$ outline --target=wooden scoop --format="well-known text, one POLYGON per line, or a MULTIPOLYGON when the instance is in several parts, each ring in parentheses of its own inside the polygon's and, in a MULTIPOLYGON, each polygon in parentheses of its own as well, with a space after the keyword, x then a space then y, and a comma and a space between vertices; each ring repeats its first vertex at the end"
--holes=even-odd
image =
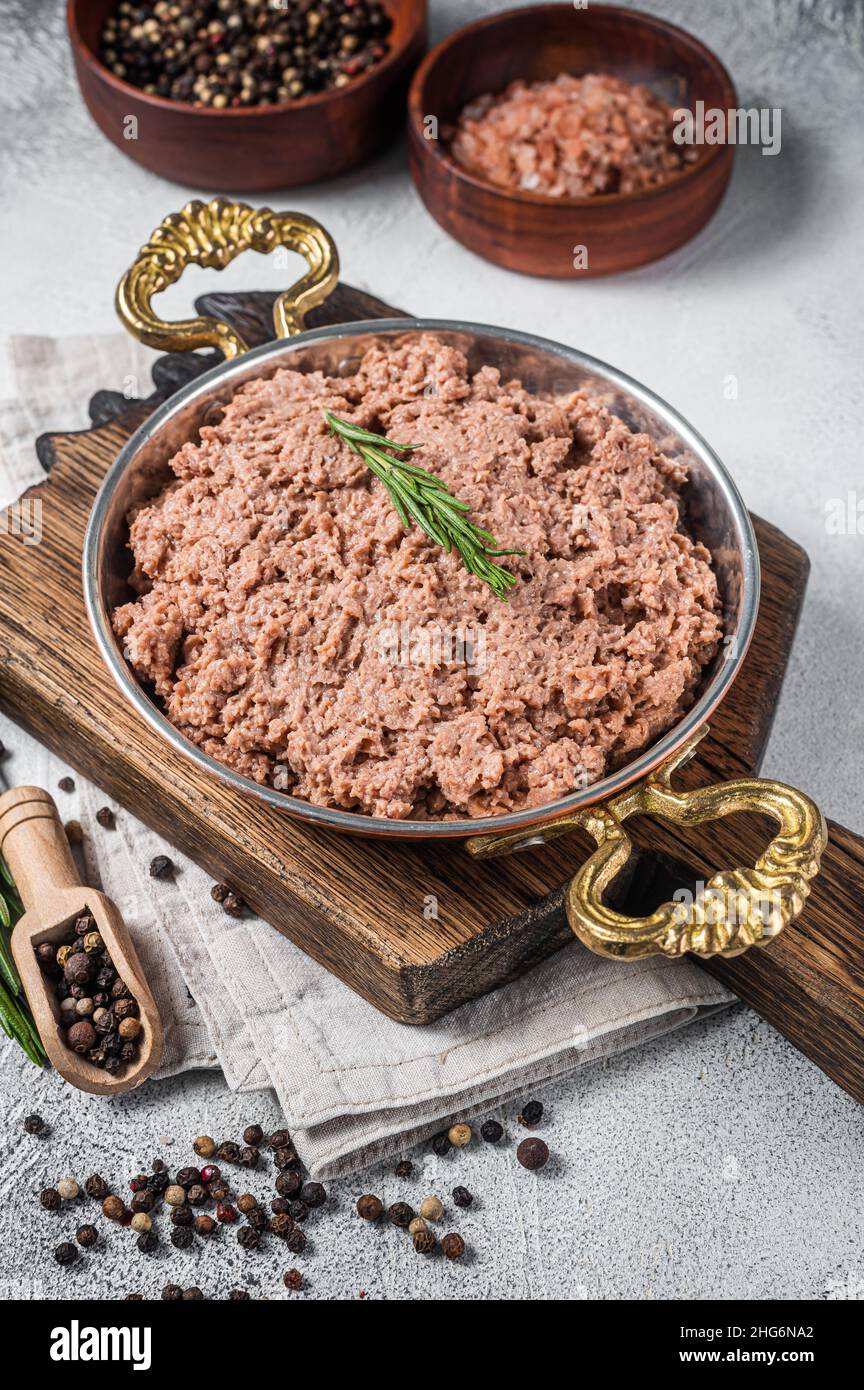
POLYGON ((71 1084, 89 1093, 120 1094, 141 1084, 157 1066, 162 1052, 162 1025, 129 933, 115 905, 104 894, 82 885, 54 802, 48 791, 22 785, 0 796, 0 851, 9 866, 25 911, 12 933, 12 951, 40 1037, 53 1067, 71 1084), (138 1003, 142 1027, 138 1058, 114 1077, 68 1047, 60 1024, 58 1002, 37 960, 34 948, 46 941, 61 943, 77 917, 89 911, 119 974, 138 1003))

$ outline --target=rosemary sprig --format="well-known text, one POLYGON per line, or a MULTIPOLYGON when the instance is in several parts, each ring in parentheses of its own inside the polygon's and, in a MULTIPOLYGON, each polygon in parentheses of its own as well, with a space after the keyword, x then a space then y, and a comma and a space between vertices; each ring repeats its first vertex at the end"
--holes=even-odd
POLYGON ((46 1061, 46 1055, 32 1019, 20 979, 11 954, 10 943, 11 929, 24 911, 6 863, 0 857, 0 1025, 9 1037, 18 1042, 30 1060, 40 1067, 46 1061))
POLYGON ((517 576, 495 563, 490 557, 525 553, 524 551, 499 549, 494 537, 468 520, 469 505, 455 497, 441 478, 394 454, 408 454, 420 448, 422 444, 401 444, 366 430, 325 411, 324 415, 331 433, 342 439, 367 465, 384 484, 403 525, 408 529, 414 521, 433 542, 448 552, 455 549, 468 570, 488 585, 499 598, 506 602, 508 590, 517 583, 517 576))

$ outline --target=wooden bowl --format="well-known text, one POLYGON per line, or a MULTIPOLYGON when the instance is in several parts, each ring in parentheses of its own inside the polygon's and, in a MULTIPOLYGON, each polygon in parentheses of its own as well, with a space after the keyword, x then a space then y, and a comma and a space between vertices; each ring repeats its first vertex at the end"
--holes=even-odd
POLYGON ((532 82, 567 74, 605 73, 645 84, 673 106, 691 106, 697 99, 725 111, 738 105, 734 85, 720 61, 699 41, 667 21, 619 7, 593 4, 582 10, 570 4, 545 4, 502 12, 461 28, 430 52, 415 73, 409 95, 409 156, 412 176, 425 205, 439 224, 466 247, 501 266, 535 275, 564 278, 605 275, 631 269, 664 256, 689 240, 706 224, 719 205, 732 172, 733 146, 702 146, 698 160, 661 187, 640 193, 557 199, 535 193, 503 189, 466 171, 450 157, 444 132, 455 124, 465 104, 484 93, 498 93, 517 77, 532 82), (575 248, 587 247, 588 268, 574 267, 575 248), (428 117, 435 116, 442 139, 427 138, 428 117))
POLYGON ((169 180, 210 190, 239 192, 291 187, 338 175, 377 154, 400 127, 409 77, 425 50, 427 39, 427 0, 384 0, 394 20, 386 58, 343 88, 275 106, 213 110, 150 95, 115 76, 98 58, 100 33, 115 0, 68 0, 67 20, 77 79, 88 110, 101 131, 126 155, 169 180), (137 118, 137 139, 126 138, 130 117, 137 118))

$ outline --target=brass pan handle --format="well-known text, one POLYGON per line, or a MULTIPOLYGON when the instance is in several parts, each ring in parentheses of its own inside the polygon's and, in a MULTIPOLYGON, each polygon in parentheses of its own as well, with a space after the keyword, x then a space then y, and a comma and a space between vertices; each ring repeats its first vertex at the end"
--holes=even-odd
POLYGON ((328 296, 338 283, 339 265, 336 247, 328 232, 313 219, 299 212, 276 212, 217 197, 208 203, 192 200, 179 212, 165 216, 118 285, 115 307, 126 328, 143 343, 159 350, 184 351, 210 346, 221 349, 227 361, 248 350, 248 344, 230 324, 209 315, 171 323, 157 317, 151 306, 152 297, 177 281, 190 263, 221 270, 247 248, 266 254, 281 246, 304 255, 310 270, 278 298, 274 307, 274 321, 278 337, 288 337, 303 331, 305 314, 328 296))
MULTIPOLYGON (((656 953, 674 957, 689 953, 706 958, 714 955, 733 956, 772 939, 800 914, 827 843, 827 829, 821 812, 805 794, 778 782, 751 776, 691 791, 675 792, 670 785, 671 773, 691 757, 708 728, 702 728, 648 778, 614 798, 571 815, 545 828, 551 838, 580 826, 590 834, 599 847, 577 871, 567 890, 566 907, 570 927, 586 947, 598 954, 617 959, 636 960, 656 953), (631 855, 633 844, 622 823, 631 816, 653 814, 682 825, 695 825, 740 811, 764 813, 776 821, 780 830, 752 868, 735 868, 716 873, 692 901, 668 902, 644 918, 627 917, 606 906, 602 896, 631 855)), ((524 831, 469 841, 469 851, 479 858, 510 852, 526 839, 524 831)))

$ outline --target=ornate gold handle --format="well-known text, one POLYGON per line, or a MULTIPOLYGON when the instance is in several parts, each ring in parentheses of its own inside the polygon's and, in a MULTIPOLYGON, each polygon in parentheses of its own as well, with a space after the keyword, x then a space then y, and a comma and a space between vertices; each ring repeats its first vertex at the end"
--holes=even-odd
MULTIPOLYGON (((610 800, 554 822, 544 833, 554 837, 581 826, 594 838, 598 848, 575 874, 566 893, 568 924, 587 948, 606 957, 633 960, 657 953, 673 957, 685 954, 733 956, 770 940, 800 914, 828 840, 824 816, 806 795, 781 783, 752 776, 692 791, 674 792, 669 785, 672 773, 691 757, 708 728, 701 729, 647 779, 610 800), (685 892, 680 902, 667 902, 646 918, 631 918, 606 907, 602 896, 631 855, 633 844, 622 823, 632 815, 654 814, 679 824, 695 825, 741 811, 764 813, 779 823, 779 832, 752 868, 736 868, 716 873, 696 896, 685 892)), ((526 841, 524 831, 469 841, 469 851, 481 858, 510 851, 526 841)))
POLYGON ((180 212, 167 215, 155 230, 117 286, 116 303, 118 315, 132 334, 150 347, 172 351, 185 351, 209 345, 221 349, 226 359, 234 358, 249 349, 241 335, 227 323, 209 315, 171 323, 160 318, 152 311, 151 298, 178 280, 189 263, 221 270, 247 248, 266 254, 281 246, 303 254, 310 268, 305 275, 276 299, 274 321, 278 337, 287 337, 303 331, 305 314, 328 296, 338 283, 339 265, 336 247, 328 232, 310 217, 298 212, 275 213, 268 208, 254 209, 245 204, 218 197, 207 204, 197 200, 189 202, 180 212))

